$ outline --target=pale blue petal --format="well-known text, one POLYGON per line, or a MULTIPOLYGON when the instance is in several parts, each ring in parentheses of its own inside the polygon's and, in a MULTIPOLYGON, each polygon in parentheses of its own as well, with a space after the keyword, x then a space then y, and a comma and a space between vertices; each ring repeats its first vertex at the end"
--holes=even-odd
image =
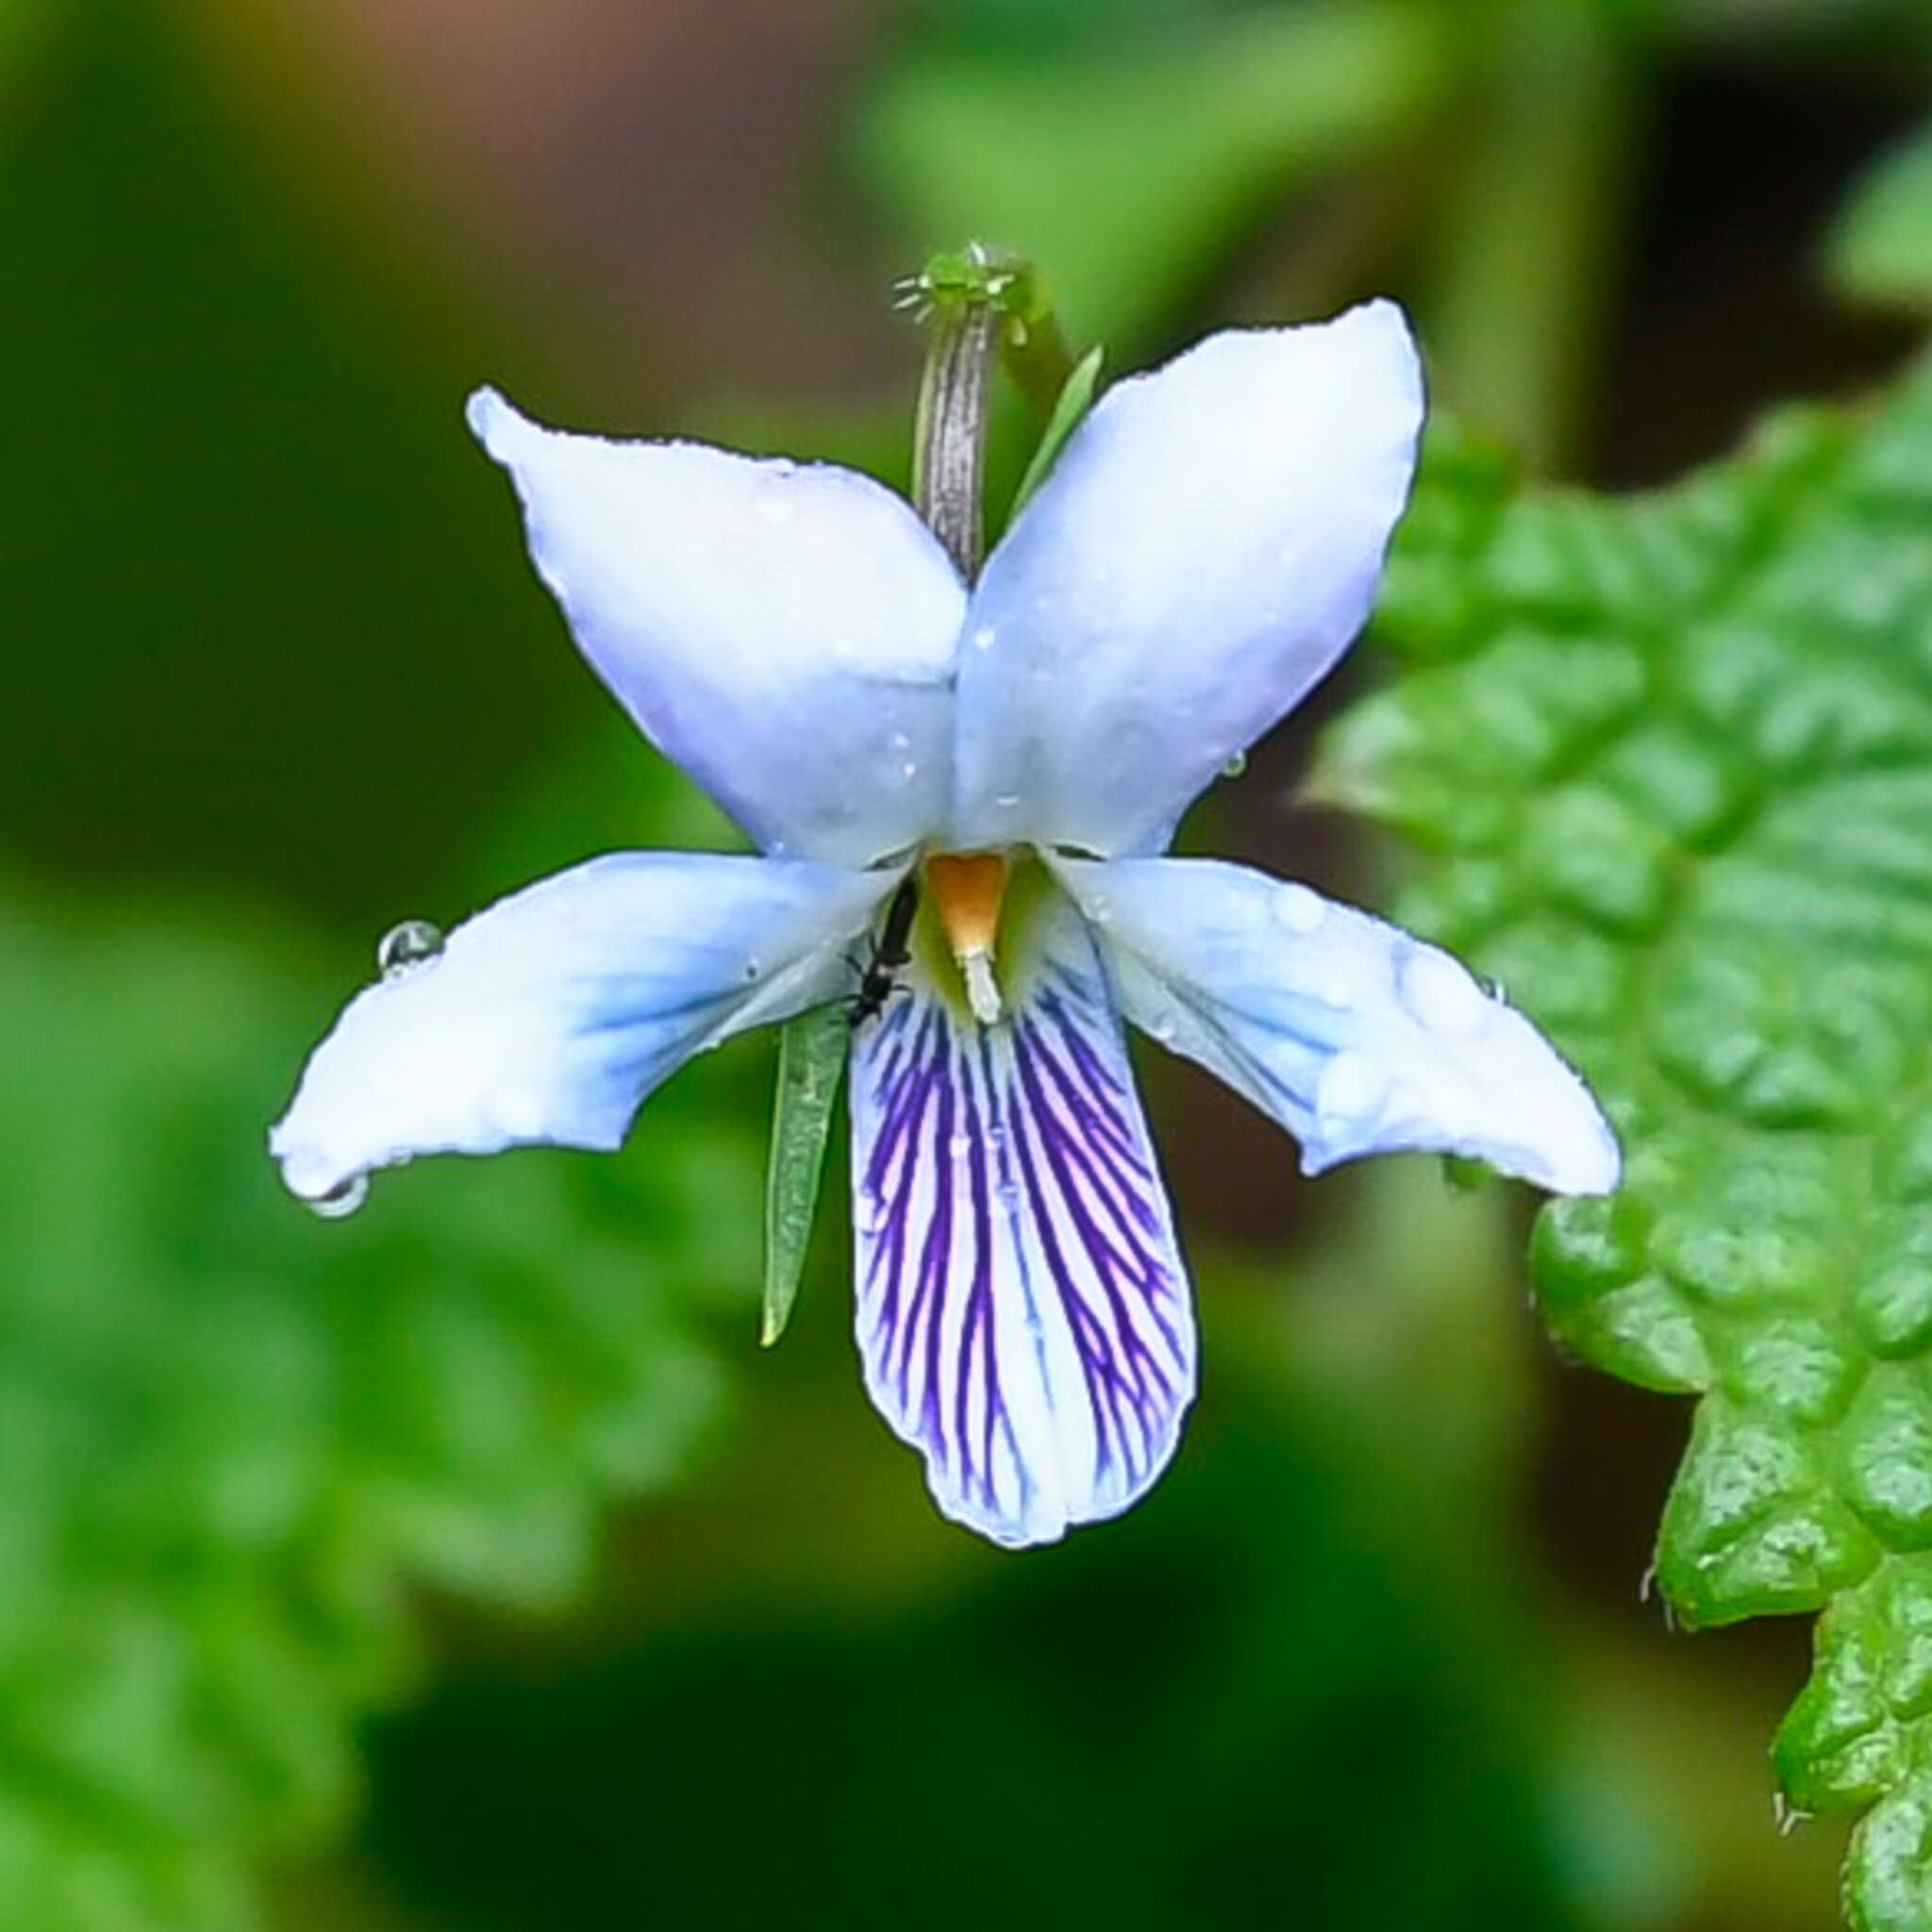
POLYGON ((1170 1458, 1195 1383, 1195 1338, 1189 1286, 1104 969, 1063 900, 1027 936, 1041 949, 1024 978, 1008 984, 1008 1018, 984 1029, 910 969, 909 992, 855 1033, 852 1088, 858 1334, 869 1392, 892 1429, 924 1455, 929 1485, 941 1511, 1002 1544, 1051 1541, 1072 1525, 1117 1514, 1143 1493, 1170 1458))
POLYGON ((457 927, 440 957, 400 971, 356 994, 308 1062, 288 1114, 271 1132, 270 1147, 291 1191, 310 1201, 340 1199, 367 1172, 433 1152, 491 1153, 536 1141, 609 1151, 621 1142, 641 1099, 693 1054, 749 1025, 784 1018, 840 991, 851 976, 844 952, 895 878, 799 862, 675 853, 608 855, 524 890, 457 927))
POLYGON ((468 420, 489 452, 511 473, 525 510, 530 551, 586 657, 651 741, 692 775, 767 853, 862 866, 908 848, 940 824, 950 783, 953 667, 965 594, 947 556, 907 504, 872 479, 834 466, 755 459, 697 444, 610 441, 542 429, 488 389, 472 397, 468 420))
POLYGON ((1366 914, 1242 867, 1209 860, 1149 859, 1101 864, 1060 860, 1055 867, 1101 937, 1128 1017, 1163 1044, 1206 1065, 1301 1141, 1306 1173, 1368 1153, 1424 1148, 1475 1158, 1560 1194, 1610 1191, 1621 1171, 1616 1141, 1588 1089, 1524 1016, 1481 988, 1453 957, 1366 914))
POLYGON ((1382 300, 1317 326, 1216 334, 1155 374, 1117 384, 1102 398, 986 566, 968 612, 962 647, 951 846, 977 850, 1026 841, 1111 857, 1163 850, 1183 809, 1229 760, 1292 708, 1346 648, 1370 611, 1387 541, 1407 497, 1424 402, 1419 363, 1401 309, 1382 300))

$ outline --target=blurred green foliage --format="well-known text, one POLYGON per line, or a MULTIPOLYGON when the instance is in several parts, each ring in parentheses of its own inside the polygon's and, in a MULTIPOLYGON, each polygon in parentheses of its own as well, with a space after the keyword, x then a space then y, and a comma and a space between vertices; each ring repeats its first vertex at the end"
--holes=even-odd
POLYGON ((0 307, 0 391, 13 476, 0 522, 0 563, 19 681, 0 717, 0 818, 12 852, 53 874, 140 887, 173 879, 369 918, 441 884, 472 846, 509 774, 531 772, 596 698, 552 645, 492 478, 461 432, 460 403, 482 365, 479 340, 427 327, 345 255, 352 238, 271 171, 184 34, 159 9, 99 3, 74 8, 60 32, 43 32, 0 121, 0 250, 30 270, 0 307))
POLYGON ((1043 1562, 991 1561, 968 1587, 841 1615, 746 1600, 695 1627, 662 1628, 639 1649, 529 1681, 461 1681, 375 1736, 385 1850, 406 1890, 479 1932, 608 1924, 850 1928, 1114 1925, 1212 1932, 1306 1922, 1341 1932, 1391 1925, 1509 1925, 1552 1932, 1592 1923, 1555 1857, 1548 1745, 1529 1736, 1523 1608, 1507 1577, 1418 1534, 1414 1497, 1370 1479, 1361 1442, 1283 1410, 1283 1387, 1262 1385, 1205 1413, 1161 1491, 1107 1536, 1075 1540, 1043 1562))
POLYGON ((1840 216, 1827 244, 1826 268, 1835 285, 1852 299, 1923 308, 1932 305, 1932 125, 1905 142, 1870 174, 1840 216))
POLYGON ((227 1854, 339 1822, 358 1784, 347 1742, 352 1717, 398 1688, 412 1651, 399 1614, 404 1574, 512 1603, 554 1603, 586 1575, 598 1505, 676 1474, 719 1395, 714 1368, 682 1311, 735 1259, 708 1224, 721 1168, 755 1185, 757 1144, 741 1105, 683 1108, 685 1143, 600 1195, 558 1158, 508 1160, 481 1193, 458 1170, 427 1170, 337 1228, 294 1217, 261 1153, 261 1131, 287 1087, 288 1046, 329 1009, 325 978, 231 933, 176 919, 37 920, 16 900, 0 922, 0 1080, 9 1157, 0 1174, 0 1438, 9 1479, 0 1493, 0 1890, 9 1923, 51 1932, 147 1924, 197 1932, 246 1922, 227 1854))
POLYGON ((1185 38, 1143 31, 1122 46, 1063 48, 1041 58, 1022 42, 989 51, 946 49, 900 67, 870 100, 858 125, 868 169, 931 240, 976 234, 1041 263, 1067 328, 1084 339, 1132 342, 1150 318, 1162 318, 1282 192, 1318 172, 1329 172, 1409 125, 1439 83, 1445 25, 1431 8, 1406 0, 1324 0, 1324 4, 1234 14, 1185 38))

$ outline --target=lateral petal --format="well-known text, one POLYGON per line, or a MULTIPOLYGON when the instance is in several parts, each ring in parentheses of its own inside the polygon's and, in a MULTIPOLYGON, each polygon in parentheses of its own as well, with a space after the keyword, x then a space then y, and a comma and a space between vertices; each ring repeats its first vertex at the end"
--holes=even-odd
POLYGON ((925 1456, 929 1487, 943 1513, 1008 1546, 1055 1541, 1071 1525, 1117 1514, 1142 1494, 1170 1458, 1195 1383, 1195 1342, 1191 1293, 1104 971, 1072 909, 1059 900, 1038 935, 1044 954, 1009 991, 1008 1018, 985 1028, 909 969, 909 991, 855 1035, 852 1090, 858 1334, 869 1392, 891 1428, 925 1456))
POLYGON ((1482 989, 1454 958, 1370 915, 1237 865, 1192 858, 1107 862, 1056 860, 1053 869, 1101 934, 1127 1017, 1167 1047, 1203 1063, 1297 1138, 1307 1174, 1373 1152, 1424 1148, 1474 1158, 1558 1193, 1607 1193, 1621 1172, 1617 1141, 1587 1087, 1525 1017, 1482 989))
POLYGON ((894 875, 741 857, 657 853, 608 855, 532 886, 458 925, 439 956, 395 973, 355 995, 308 1061, 291 1108, 269 1139, 290 1190, 311 1203, 353 1205, 365 1174, 430 1152, 491 1153, 526 1142, 614 1150, 642 1098, 694 1053, 753 1024, 779 1020, 834 994, 849 973, 842 957, 894 875))
POLYGON ((1407 497, 1424 404, 1420 365, 1401 309, 1377 300, 1319 325, 1216 334, 1157 372, 1116 384, 1103 396, 990 559, 972 597, 962 646, 951 845, 971 851, 1029 841, 1112 857, 1162 851, 1185 808, 1228 761, 1291 708, 1346 648, 1370 611, 1386 544, 1407 497))
POLYGON ((939 824, 950 783, 953 662, 966 594, 945 553, 905 502, 872 479, 834 465, 756 459, 699 444, 613 441, 541 428, 488 388, 472 396, 468 421, 488 452, 510 472, 524 505, 533 562, 562 607, 579 648, 645 735, 690 774, 767 853, 861 867, 908 847, 939 824))

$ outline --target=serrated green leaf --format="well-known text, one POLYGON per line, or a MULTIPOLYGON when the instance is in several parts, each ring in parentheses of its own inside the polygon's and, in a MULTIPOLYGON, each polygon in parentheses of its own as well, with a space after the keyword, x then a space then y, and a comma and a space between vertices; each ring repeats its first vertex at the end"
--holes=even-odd
POLYGON ((1869 1932, 1932 1928, 1932 370, 1921 369, 1868 414, 1795 410, 1772 420, 1740 457, 1652 497, 1612 502, 1572 491, 1513 495, 1507 473, 1447 438, 1431 455, 1390 571, 1379 632, 1404 661, 1403 676, 1343 718, 1324 746, 1319 789, 1410 832, 1429 853, 1407 913, 1501 981, 1588 1074, 1613 1115, 1626 1152, 1626 1185, 1615 1198, 1549 1203, 1536 1228, 1531 1268, 1553 1326, 1580 1356, 1636 1383, 1701 1396, 1688 1454, 1664 1509, 1657 1575, 1687 1624, 1823 1608, 1816 1672, 1779 1735, 1778 1774, 1798 1807, 1871 1805, 1847 1870, 1848 1911, 1869 1932))
POLYGON ((1824 266, 1828 280, 1840 292, 1857 300, 1932 307, 1932 125, 1927 125, 1882 158, 1859 183, 1834 225, 1825 246, 1824 266))
POLYGON ((794 1017, 782 1027, 767 1176, 765 1228, 765 1266, 760 1341, 768 1348, 781 1339, 798 1291, 815 1215, 831 1119, 849 1048, 849 1025, 842 1007, 833 1002, 794 1017))
POLYGON ((1104 348, 1097 343, 1083 356, 1067 378, 1014 495, 1008 521, 1016 516, 1046 477, 1070 436, 1091 408, 1104 359, 1104 348))

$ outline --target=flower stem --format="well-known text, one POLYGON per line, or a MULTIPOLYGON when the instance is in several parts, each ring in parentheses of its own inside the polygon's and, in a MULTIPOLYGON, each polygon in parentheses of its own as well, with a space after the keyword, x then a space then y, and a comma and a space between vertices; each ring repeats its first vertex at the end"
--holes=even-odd
POLYGON ((1002 321, 994 302, 969 297, 935 305, 931 338, 922 376, 915 421, 913 503, 969 584, 974 579, 983 559, 983 465, 990 374, 1002 321))
POLYGON ((1050 422, 1073 368, 1067 346, 1030 264, 975 242, 960 253, 935 256, 904 288, 932 329, 915 418, 913 504, 971 583, 984 558, 983 471, 991 374, 998 354, 1041 423, 1050 422))

